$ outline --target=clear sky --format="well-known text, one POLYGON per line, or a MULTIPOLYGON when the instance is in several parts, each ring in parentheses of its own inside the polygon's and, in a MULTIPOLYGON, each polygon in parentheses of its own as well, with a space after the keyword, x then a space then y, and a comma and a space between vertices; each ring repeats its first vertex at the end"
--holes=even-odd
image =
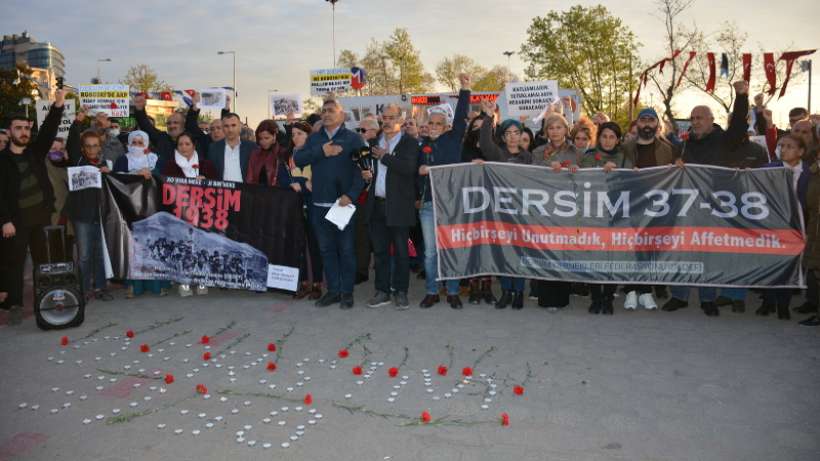
MULTIPOLYGON (((311 68, 332 67, 331 6, 325 0, 202 0, 191 2, 147 0, 136 2, 82 2, 4 0, 0 6, 0 29, 4 35, 27 30, 36 40, 49 41, 61 49, 66 58, 67 82, 74 84, 84 83, 97 74, 97 59, 110 57, 113 62, 101 64, 102 79, 109 82, 119 81, 131 65, 145 63, 154 68, 162 79, 178 89, 232 85, 231 56, 217 56, 217 50, 237 51, 239 110, 254 125, 267 116, 266 99, 268 90, 309 94, 308 77, 311 68)), ((336 50, 348 48, 361 54, 371 37, 386 39, 395 27, 407 27, 429 73, 442 58, 457 53, 469 55, 487 67, 507 62, 501 51, 520 49, 532 18, 553 9, 566 9, 572 2, 528 0, 411 0, 340 0, 336 7, 336 50)), ((717 31, 724 20, 734 20, 742 31, 749 33, 748 50, 756 54, 755 72, 762 74, 758 53, 761 46, 770 50, 820 48, 820 0, 793 0, 781 4, 762 0, 697 0, 681 19, 708 32, 717 31)), ((657 13, 654 0, 612 0, 605 2, 577 1, 583 5, 605 4, 613 14, 622 18, 643 44, 639 53, 646 62, 662 58, 663 23, 657 13)), ((796 105, 805 106, 807 86, 805 82, 791 85, 787 96, 771 106, 775 111, 776 121, 785 122, 787 109, 796 105)), ((813 112, 820 112, 820 51, 814 57, 813 112)), ((685 113, 703 99, 687 94, 678 101, 677 109, 685 113)), ((524 64, 514 55, 510 63, 514 72, 522 76, 524 64)))

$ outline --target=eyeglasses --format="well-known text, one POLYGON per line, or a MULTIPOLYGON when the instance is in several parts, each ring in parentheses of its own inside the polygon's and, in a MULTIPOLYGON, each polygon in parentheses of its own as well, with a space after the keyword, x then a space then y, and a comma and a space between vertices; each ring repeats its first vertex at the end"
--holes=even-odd
POLYGON ((356 128, 356 132, 362 134, 360 133, 364 133, 368 130, 364 128, 356 128))

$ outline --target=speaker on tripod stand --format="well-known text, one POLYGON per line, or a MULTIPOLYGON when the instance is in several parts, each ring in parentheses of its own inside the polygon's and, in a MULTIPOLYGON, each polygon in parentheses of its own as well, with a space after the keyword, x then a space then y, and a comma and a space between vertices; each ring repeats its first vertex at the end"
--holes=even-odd
POLYGON ((35 298, 34 311, 37 326, 43 330, 68 328, 81 325, 84 321, 85 301, 79 269, 69 254, 73 253, 66 248, 65 231, 65 226, 48 226, 44 228, 48 261, 34 268, 34 290, 35 298), (54 234, 58 234, 61 245, 61 253, 53 251, 54 234))

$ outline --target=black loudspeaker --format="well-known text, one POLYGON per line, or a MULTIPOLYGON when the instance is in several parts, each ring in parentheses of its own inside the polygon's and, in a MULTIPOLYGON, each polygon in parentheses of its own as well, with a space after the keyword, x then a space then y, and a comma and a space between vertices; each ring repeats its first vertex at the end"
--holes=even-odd
POLYGON ((44 230, 46 238, 46 244, 48 263, 38 265, 34 271, 34 289, 35 299, 34 310, 37 326, 44 330, 69 328, 81 325, 84 321, 85 307, 85 302, 79 269, 73 260, 55 261, 54 259, 69 259, 65 243, 65 226, 46 226, 44 230), (61 244, 60 252, 53 251, 54 233, 59 233, 61 244), (51 255, 63 255, 57 258, 51 255))

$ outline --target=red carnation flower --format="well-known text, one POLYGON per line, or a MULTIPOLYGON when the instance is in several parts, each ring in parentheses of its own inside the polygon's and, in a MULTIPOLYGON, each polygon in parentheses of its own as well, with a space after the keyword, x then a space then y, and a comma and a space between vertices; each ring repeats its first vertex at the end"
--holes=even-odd
POLYGON ((210 352, 207 352, 203 353, 202 359, 205 361, 209 361, 211 358, 211 354, 210 352))
POLYGON ((464 367, 462 371, 463 376, 468 377, 472 376, 473 375, 473 371, 471 367, 464 367))
POLYGON ((448 371, 447 367, 443 365, 439 365, 437 371, 438 375, 442 376, 446 376, 448 371))
POLYGON ((524 394, 524 387, 520 385, 516 385, 513 389, 514 394, 520 396, 524 394))
POLYGON ((267 346, 267 350, 270 352, 274 352, 276 351, 276 347, 275 343, 269 343, 267 346))
POLYGON ((362 367, 360 366, 355 366, 354 368, 353 366, 352 373, 355 375, 361 375, 362 373, 362 367))
POLYGON ((422 152, 425 154, 429 154, 432 152, 432 148, 428 145, 426 145, 422 148, 422 152))
POLYGON ((307 405, 312 405, 313 401, 312 395, 309 392, 304 398, 304 404, 307 405))
POLYGON ((501 425, 504 426, 509 426, 510 422, 510 420, 509 416, 506 412, 502 412, 500 416, 501 418, 501 425))
POLYGON ((170 385, 171 384, 173 383, 175 379, 173 375, 169 373, 167 374, 166 374, 164 379, 165 383, 170 385))
POLYGON ((276 363, 272 362, 268 362, 266 367, 268 371, 272 372, 276 370, 277 368, 277 367, 276 363))
POLYGON ((602 157, 600 153, 596 153, 594 157, 596 161, 601 161, 602 157))
POLYGON ((197 384, 196 387, 196 392, 200 394, 206 394, 208 393, 208 389, 207 388, 204 384, 197 384))
POLYGON ((205 335, 203 335, 200 340, 200 343, 206 345, 210 343, 210 339, 209 336, 205 335))
POLYGON ((148 353, 150 350, 150 348, 148 344, 144 344, 144 343, 140 345, 140 351, 143 353, 148 353))
POLYGON ((430 422, 431 422, 432 418, 429 412, 425 410, 426 411, 423 411, 421 415, 421 419, 422 423, 426 424, 430 422))
POLYGON ((60 340, 61 347, 62 346, 67 346, 69 343, 69 338, 66 336, 62 336, 60 340))
POLYGON ((191 167, 194 169, 199 169, 199 165, 197 164, 193 164, 191 167))
POLYGON ((134 338, 135 336, 135 335, 134 331, 129 329, 129 330, 126 331, 126 337, 130 338, 134 338))
POLYGON ((388 371, 388 373, 391 378, 395 378, 398 374, 398 370, 399 371, 397 367, 391 367, 388 371))
POLYGON ((343 348, 338 351, 338 357, 343 359, 348 357, 349 355, 349 353, 347 349, 343 348))
POLYGON ((569 167, 571 164, 572 163, 568 160, 564 160, 561 162, 561 166, 565 168, 569 167))

